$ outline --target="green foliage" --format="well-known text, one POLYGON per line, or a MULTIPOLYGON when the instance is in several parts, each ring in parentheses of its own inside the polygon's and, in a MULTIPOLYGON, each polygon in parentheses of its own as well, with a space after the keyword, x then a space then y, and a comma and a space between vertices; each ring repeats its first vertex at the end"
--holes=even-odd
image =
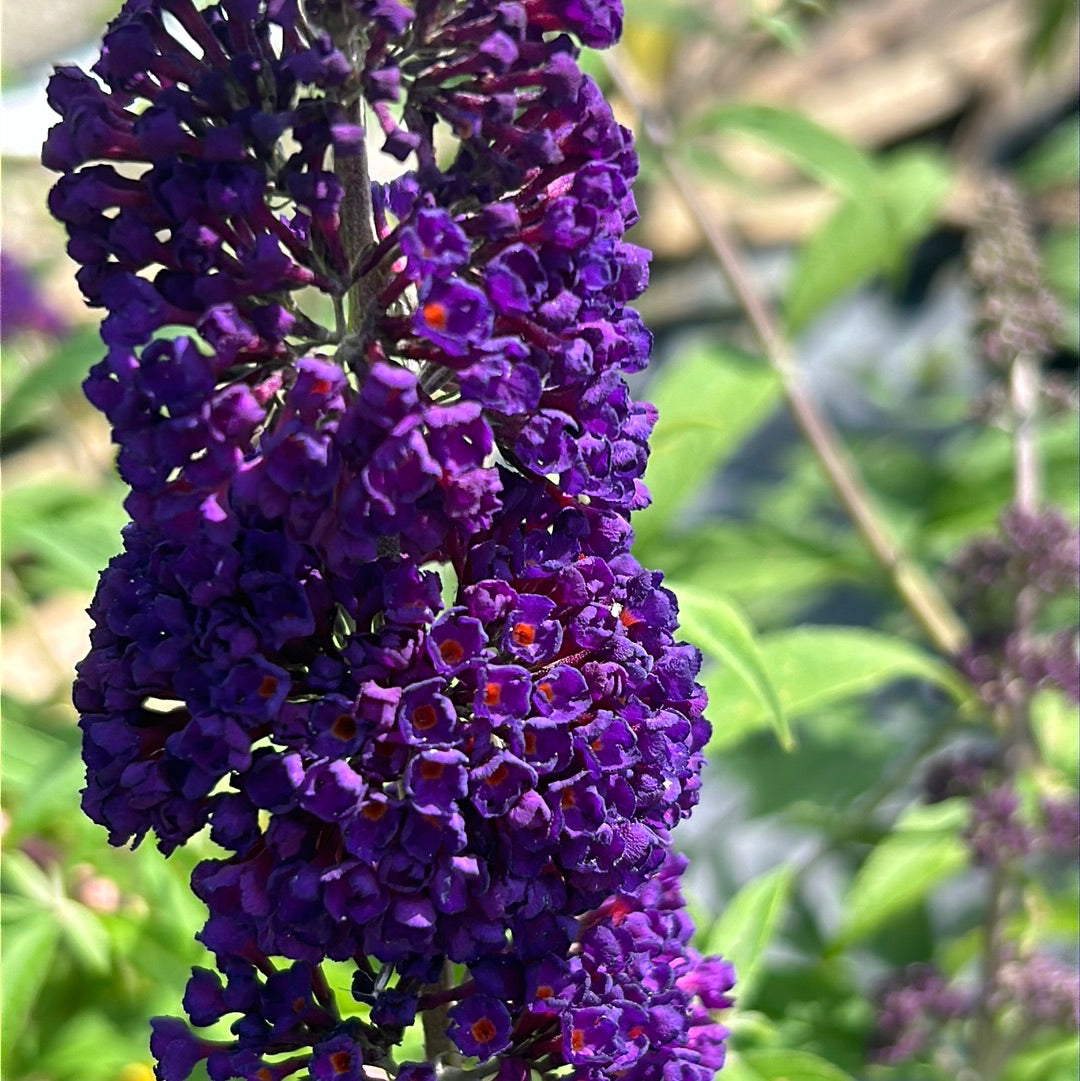
POLYGON ((766 952, 778 929, 789 900, 794 880, 792 868, 782 866, 766 873, 748 883, 729 901, 720 917, 711 927, 703 953, 721 953, 734 965, 738 980, 738 1004, 741 1012, 753 1004, 759 976, 767 958, 766 952))
MULTIPOLYGON (((920 679, 937 685, 963 701, 970 697, 970 691, 951 668, 903 639, 863 629, 807 626, 762 635, 758 638, 756 657, 771 686, 776 688, 776 709, 792 719, 855 696, 868 694, 900 678, 920 679)), ((711 749, 714 753, 758 727, 768 719, 760 694, 749 688, 739 672, 721 665, 706 678, 711 699, 724 703, 724 720, 714 734, 711 749)), ((724 657, 699 640, 698 644, 714 659, 723 661, 724 657)))
MULTIPOLYGON (((775 686, 770 678, 755 640, 753 632, 744 615, 730 602, 718 596, 701 593, 688 586, 672 582, 668 584, 680 599, 680 617, 683 630, 692 638, 709 658, 723 666, 723 670, 742 685, 743 689, 759 707, 765 720, 774 726, 782 746, 789 750, 795 744, 775 686)), ((744 726, 744 731, 753 726, 744 726)))
POLYGON ((778 401, 777 380, 761 361, 726 347, 702 342, 683 349, 677 359, 661 369, 649 388, 649 398, 661 413, 654 435, 651 456, 645 479, 652 496, 652 504, 636 516, 634 523, 638 556, 648 563, 650 547, 665 528, 678 521, 688 504, 698 495, 720 465, 770 413, 778 401))
POLYGON ((805 1051, 764 1049, 737 1053, 725 1067, 725 1076, 731 1081, 854 1081, 849 1074, 816 1055, 805 1051))
POLYGON ((932 226, 951 179, 946 164, 939 155, 920 149, 898 152, 882 161, 868 188, 850 193, 802 249, 788 284, 784 307, 786 325, 789 333, 797 333, 831 302, 876 275, 895 275, 900 269, 909 250, 932 226))
POLYGON ((850 198, 867 200, 876 184, 877 172, 872 160, 849 142, 835 135, 798 112, 761 105, 731 104, 710 108, 688 125, 684 134, 689 138, 705 134, 736 133, 752 137, 788 159, 807 174, 850 198))
POLYGON ((76 330, 40 361, 29 363, 17 348, 6 348, 0 356, 0 368, 4 389, 4 407, 0 414, 0 441, 7 442, 16 435, 23 434, 40 420, 43 411, 48 405, 75 395, 90 366, 99 359, 102 348, 96 327, 83 327, 76 330))
POLYGON ((1059 299, 1061 311, 1060 343, 1075 352, 1080 351, 1080 251, 1080 230, 1076 227, 1056 229, 1048 235, 1043 245, 1042 256, 1048 281, 1059 299))
POLYGON ((0 543, 5 554, 5 561, 31 598, 38 598, 70 588, 87 594, 94 588, 100 571, 120 546, 119 533, 125 519, 120 504, 123 490, 117 482, 100 483, 95 491, 75 482, 59 480, 50 482, 33 482, 11 487, 5 493, 5 511, 0 527, 0 543))
POLYGON ((957 800, 929 807, 913 807, 900 818, 889 835, 873 848, 853 881, 843 902, 840 925, 832 946, 835 950, 859 941, 880 928, 889 919, 909 906, 922 902, 933 889, 968 863, 967 852, 959 837, 959 831, 966 820, 968 811, 965 802, 957 800))

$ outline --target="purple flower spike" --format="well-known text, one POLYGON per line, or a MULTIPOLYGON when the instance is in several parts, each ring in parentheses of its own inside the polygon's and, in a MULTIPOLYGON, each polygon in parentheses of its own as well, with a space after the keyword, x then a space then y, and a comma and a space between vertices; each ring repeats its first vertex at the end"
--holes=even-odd
POLYGON ((675 599, 630 554, 630 513, 648 503, 642 482, 655 410, 632 399, 624 377, 646 364, 651 338, 629 305, 647 284, 647 254, 623 239, 636 220, 632 140, 577 63, 578 47, 611 45, 623 20, 618 0, 518 0, 490 5, 372 0, 125 0, 90 74, 63 67, 49 83, 49 104, 60 116, 43 149, 44 164, 61 174, 50 195, 88 304, 102 310, 103 353, 84 390, 110 424, 131 521, 90 607, 94 630, 74 688, 87 773, 82 807, 120 845, 152 835, 166 855, 205 828, 222 853, 195 866, 191 887, 209 911, 199 937, 217 966, 194 971, 182 1001, 195 1028, 227 1024, 233 1038, 210 1043, 178 1020, 156 1019, 151 1043, 160 1081, 181 1081, 200 1068, 214 1081, 356 1081, 383 1070, 403 1081, 434 1081, 435 1062, 397 1064, 405 1028, 436 1011, 450 1043, 500 1081, 569 1068, 577 1081, 709 1081, 722 1063, 725 1032, 707 1012, 729 1005, 730 969, 691 951, 669 831, 696 805, 708 728, 697 651, 676 641, 675 599), (321 964, 350 963, 358 1008, 343 1020, 321 964), (368 154, 379 139, 405 170, 389 184, 371 183, 368 154))

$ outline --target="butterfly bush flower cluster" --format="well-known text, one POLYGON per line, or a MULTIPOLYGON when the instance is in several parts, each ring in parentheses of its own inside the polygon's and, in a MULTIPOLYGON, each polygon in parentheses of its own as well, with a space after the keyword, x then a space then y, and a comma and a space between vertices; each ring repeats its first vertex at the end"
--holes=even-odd
POLYGON ((205 829, 222 854, 198 865, 191 884, 210 912, 200 935, 216 966, 194 970, 182 1002, 188 1019, 156 1019, 151 1044, 161 1081, 183 1081, 202 1063, 211 1078, 430 1081, 446 1068, 523 1081, 534 1071, 587 1081, 709 1081, 723 1062, 725 1031, 709 1012, 729 1005, 730 966, 693 952, 669 832, 695 805, 708 729, 695 649, 677 642, 675 598, 630 553, 630 513, 648 502, 642 480, 654 410, 631 399, 624 377, 646 364, 651 340, 629 304, 646 286, 647 253, 622 239, 635 218, 632 141, 576 61, 579 45, 609 46, 619 34, 622 10, 612 0, 307 0, 126 0, 90 73, 61 67, 49 82, 49 102, 59 114, 42 156, 61 175, 50 195, 88 304, 102 309, 105 352, 84 387, 111 425, 131 521, 92 601, 93 637, 75 686, 87 771, 83 808, 120 845, 152 835, 166 855, 205 829), (385 184, 368 181, 367 152, 379 144, 400 175, 385 184), (422 1021, 428 1061, 401 1062, 402 1035, 422 1021), (352 993, 331 990, 323 963, 348 965, 352 993))

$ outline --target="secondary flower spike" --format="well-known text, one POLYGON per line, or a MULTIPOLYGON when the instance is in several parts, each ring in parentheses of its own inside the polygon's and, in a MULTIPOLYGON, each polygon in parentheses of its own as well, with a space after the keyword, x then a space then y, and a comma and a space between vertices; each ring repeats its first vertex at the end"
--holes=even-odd
POLYGON ((90 607, 95 626, 75 687, 88 778, 82 805, 118 845, 153 836, 166 855, 205 828, 222 853, 197 865, 191 885, 209 911, 199 937, 215 964, 194 971, 182 1003, 190 1021, 156 1018, 151 1042, 159 1081, 183 1081, 202 1063, 212 1080, 435 1081, 449 1067, 469 1077, 709 1081, 722 1062, 725 1031, 708 1012, 729 1005, 730 968, 693 952, 669 832, 697 803, 707 726, 697 650, 676 641, 676 598, 630 555, 630 513, 648 502, 642 479, 655 411, 631 399, 623 377, 646 364, 651 340, 629 304, 647 284, 647 253, 622 239, 634 219, 632 140, 576 61, 579 44, 609 46, 621 30, 621 7, 603 0, 480 2, 369 0, 127 0, 91 73, 59 68, 48 95, 59 116, 42 159, 63 174, 50 194, 88 303, 103 309, 104 354, 84 388, 111 424, 131 522, 90 607), (325 961, 352 966, 351 992, 330 989, 325 961), (380 145, 397 179, 371 182, 368 158, 380 145))

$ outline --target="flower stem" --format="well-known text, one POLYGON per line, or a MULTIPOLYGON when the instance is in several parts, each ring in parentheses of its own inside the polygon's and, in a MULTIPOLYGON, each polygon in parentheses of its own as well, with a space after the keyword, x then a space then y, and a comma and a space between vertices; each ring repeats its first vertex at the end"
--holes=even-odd
MULTIPOLYGON (((363 94, 345 89, 338 98, 345 110, 349 122, 362 128, 363 135, 356 151, 347 155, 335 155, 334 170, 341 183, 343 193, 340 208, 340 235, 346 263, 347 299, 347 331, 351 334, 361 333, 371 313, 373 297, 378 287, 375 274, 360 274, 360 267, 378 241, 375 230, 367 152, 363 94)), ((363 29, 352 12, 341 6, 328 8, 326 27, 334 44, 349 61, 354 73, 361 70, 366 41, 363 29)))
MULTIPOLYGON (((358 268, 376 243, 369 171, 367 169, 366 131, 357 153, 342 158, 335 163, 335 170, 342 184, 343 192, 341 207, 341 238, 348 269, 347 331, 355 334, 360 331, 370 312, 372 299, 377 288, 372 275, 361 275, 358 268)), ((349 106, 349 120, 363 126, 362 101, 358 100, 349 106)))
POLYGON ((1014 426, 1014 503, 1018 510, 1028 514, 1036 513, 1039 505, 1040 473, 1038 460, 1036 415, 1039 397, 1039 370, 1037 358, 1027 353, 1022 353, 1016 357, 1011 366, 1009 380, 1009 397, 1014 426))
POLYGON ((948 657, 958 657, 969 640, 967 629, 934 582, 921 567, 904 554, 887 529, 835 429, 802 387, 789 345, 766 304, 747 277, 735 247, 721 226, 706 212, 674 146, 667 119, 646 108, 620 66, 606 53, 607 68, 624 98, 641 119, 644 134, 655 147, 667 175, 699 229, 757 339, 768 363, 776 374, 795 423, 813 451, 831 487, 879 565, 889 577, 897 593, 938 650, 948 657))
MULTIPOLYGON (((452 1066, 460 1065, 460 1057, 456 1052, 454 1045, 447 1035, 449 999, 435 1007, 424 1011, 421 1015, 424 1035, 425 1056, 430 1062, 440 1057, 445 1064, 452 1066)), ((439 982, 424 988, 424 993, 440 995, 453 986, 454 980, 452 967, 450 961, 445 961, 442 974, 439 982)))

